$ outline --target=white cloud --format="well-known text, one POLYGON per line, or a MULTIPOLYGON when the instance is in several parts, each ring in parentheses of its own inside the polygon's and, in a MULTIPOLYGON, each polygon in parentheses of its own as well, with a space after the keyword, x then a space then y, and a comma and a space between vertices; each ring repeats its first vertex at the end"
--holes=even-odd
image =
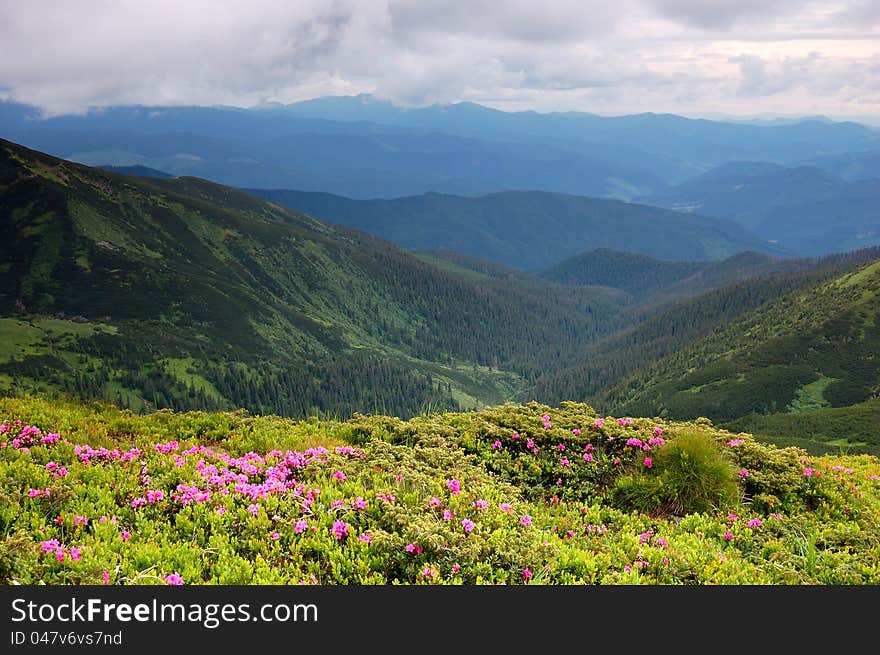
POLYGON ((755 113, 765 112, 850 114, 877 111, 880 45, 880 3, 870 0, 737 0, 621 0, 611 3, 604 0, 477 0, 453 2, 434 0, 150 0, 38 0, 0 3, 0 86, 6 96, 57 113, 113 104, 225 104, 243 106, 272 101, 289 102, 310 97, 371 92, 407 105, 470 100, 506 108, 575 109, 605 113, 652 111, 755 113))

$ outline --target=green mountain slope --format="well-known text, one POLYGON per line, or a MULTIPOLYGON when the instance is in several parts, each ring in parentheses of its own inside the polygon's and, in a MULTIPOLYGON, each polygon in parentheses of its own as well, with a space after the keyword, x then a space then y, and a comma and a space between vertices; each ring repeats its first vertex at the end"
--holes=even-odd
POLYGON ((328 225, 235 190, 193 178, 158 180, 123 176, 59 160, 7 142, 0 142, 0 300, 4 309, 0 329, 5 338, 0 354, 0 389, 60 391, 108 399, 130 407, 246 407, 254 411, 299 415, 319 410, 349 413, 356 410, 411 414, 432 406, 471 406, 510 399, 539 368, 564 357, 582 341, 611 328, 616 308, 609 297, 536 281, 540 289, 468 280, 430 265, 371 236, 328 225))
POLYGON ((540 276, 546 280, 565 284, 603 286, 621 289, 639 300, 655 295, 672 296, 690 295, 724 286, 743 279, 787 271, 809 268, 814 264, 798 260, 784 260, 760 253, 744 252, 720 261, 707 262, 665 261, 638 254, 607 249, 596 249, 565 260, 541 272, 540 276))
POLYGON ((843 408, 868 401, 880 392, 880 301, 880 259, 844 275, 789 294, 631 376, 608 393, 606 403, 622 412, 673 417, 702 415, 725 423, 752 414, 781 414, 825 407, 843 408))
POLYGON ((534 191, 513 191, 473 197, 454 196, 434 193, 388 200, 355 200, 329 194, 279 190, 253 189, 252 193, 318 218, 356 228, 389 240, 405 248, 422 251, 443 248, 523 270, 539 270, 584 251, 601 247, 644 254, 661 259, 694 261, 720 259, 745 250, 772 252, 772 247, 733 222, 612 200, 534 191))

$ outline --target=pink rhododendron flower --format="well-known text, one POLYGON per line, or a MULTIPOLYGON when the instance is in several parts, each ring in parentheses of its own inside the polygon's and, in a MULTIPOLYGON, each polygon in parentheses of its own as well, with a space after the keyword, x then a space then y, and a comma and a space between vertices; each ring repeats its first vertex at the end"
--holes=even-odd
POLYGON ((129 531, 125 530, 121 532, 120 537, 121 541, 125 542, 129 540, 131 538, 131 534, 129 531))
POLYGON ((603 427, 604 423, 604 419, 602 418, 598 418, 593 422, 592 427, 598 429, 604 428, 603 427))
POLYGON ((305 519, 300 519, 295 522, 294 526, 294 530, 295 534, 300 534, 304 532, 308 527, 308 521, 305 519))
POLYGON ((338 520, 333 523, 332 530, 334 536, 337 540, 341 540, 349 536, 349 528, 348 524, 340 520, 338 520))
POLYGON ((57 539, 51 539, 53 540, 41 541, 40 545, 44 553, 52 552, 59 547, 59 543, 57 539))
POLYGON ((440 498, 434 497, 430 497, 428 501, 427 506, 430 508, 436 508, 442 506, 442 502, 440 498))
POLYGON ((429 579, 433 579, 438 574, 437 570, 433 567, 429 565, 424 567, 420 572, 422 576, 429 579))
POLYGON ((575 428, 571 431, 574 436, 580 436, 581 432, 579 428, 575 428))
POLYGON ((808 468, 803 469, 803 474, 807 477, 817 477, 819 476, 819 472, 812 468, 808 468))
POLYGON ((459 480, 454 478, 452 479, 447 479, 445 483, 451 494, 452 495, 457 495, 461 493, 461 484, 459 480))
POLYGON ((570 461, 566 458, 561 458, 560 461, 561 466, 566 468, 570 466, 570 461))
POLYGON ((417 555, 421 555, 423 552, 423 548, 419 545, 414 543, 410 543, 405 546, 406 552, 412 554, 417 555))
POLYGON ((546 414, 541 416, 542 420, 542 421, 546 422, 550 421, 550 416, 546 414))
POLYGON ((278 532, 274 531, 269 534, 270 539, 275 540, 279 540, 281 535, 278 532))
POLYGON ((344 481, 348 478, 347 477, 343 471, 339 470, 338 470, 333 473, 331 477, 335 480, 338 481, 344 481))
POLYGON ((493 442, 491 446, 494 449, 500 449, 502 446, 502 444, 500 440, 497 440, 493 442))
POLYGON ((624 427, 630 425, 634 422, 633 419, 629 418, 622 418, 617 421, 620 426, 624 427))
POLYGON ((728 441, 727 444, 730 447, 735 447, 741 445, 745 442, 743 439, 735 439, 728 441))
POLYGON ((625 445, 633 447, 640 448, 643 446, 643 442, 639 439, 635 438, 628 438, 625 445))
POLYGON ((594 457, 591 453, 587 452, 582 455, 583 460, 590 462, 594 461, 594 457))
POLYGON ((176 586, 183 585, 184 583, 183 579, 176 571, 175 573, 169 574, 164 577, 165 582, 169 585, 176 586))
POLYGON ((362 497, 358 496, 355 500, 353 504, 357 509, 362 510, 366 509, 368 506, 368 502, 362 497))
POLYGON ((753 519, 752 519, 747 522, 747 526, 750 528, 756 528, 762 526, 762 520, 759 518, 755 518, 753 519))
POLYGON ((734 536, 731 532, 727 531, 729 532, 725 532, 723 536, 728 541, 732 540, 734 536))
POLYGON ((461 568, 460 565, 456 564, 454 564, 451 569, 453 574, 455 574, 459 572, 461 568))
POLYGON ((80 547, 74 547, 70 549, 70 556, 73 561, 80 560, 82 556, 80 547))
POLYGON ((469 519, 462 519, 461 524, 465 533, 469 533, 473 530, 475 526, 474 522, 469 519))
POLYGON ((512 511, 513 509, 511 505, 507 503, 503 503, 499 506, 502 511, 503 511, 508 513, 512 511))
POLYGON ((529 568, 526 568, 522 570, 521 576, 523 581, 526 582, 530 581, 533 577, 533 573, 532 572, 529 568))
POLYGON ((443 511, 443 518, 445 521, 449 521, 455 516, 455 512, 452 511, 448 509, 443 511))
POLYGON ((648 468, 652 468, 653 466, 653 462, 651 458, 650 457, 646 457, 643 461, 644 466, 648 468))
POLYGON ((103 585, 108 585, 110 581, 110 577, 109 572, 105 571, 103 571, 101 575, 103 585))
POLYGON ((739 476, 744 479, 748 477, 749 477, 749 471, 745 469, 743 469, 739 471, 739 476))
POLYGON ((522 515, 524 516, 521 516, 519 521, 522 526, 528 527, 532 525, 532 520, 531 516, 527 515, 522 515))
POLYGON ((251 512, 253 516, 257 516, 259 512, 260 506, 257 504, 250 504, 247 508, 249 512, 251 512))
POLYGON ((364 533, 363 533, 359 535, 358 539, 362 542, 367 543, 371 543, 372 541, 372 536, 368 534, 364 533))
POLYGON ((659 436, 663 434, 664 432, 662 428, 660 427, 655 427, 651 433, 655 436, 659 436))
POLYGON ((474 502, 472 506, 481 511, 484 511, 488 509, 489 505, 488 501, 483 499, 479 499, 474 502))
POLYGON ((557 450, 561 451, 565 451, 566 449, 566 447, 564 443, 559 443, 557 446, 557 450))

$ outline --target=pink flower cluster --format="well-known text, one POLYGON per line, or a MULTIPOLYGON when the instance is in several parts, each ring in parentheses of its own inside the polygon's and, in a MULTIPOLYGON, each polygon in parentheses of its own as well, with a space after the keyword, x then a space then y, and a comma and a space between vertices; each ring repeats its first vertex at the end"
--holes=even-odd
POLYGON ((69 549, 65 549, 61 543, 56 539, 53 539, 40 542, 40 547, 45 554, 54 553, 58 562, 63 562, 67 555, 73 561, 81 560, 82 554, 82 547, 73 547, 69 549))
POLYGON ((350 532, 350 528, 348 524, 340 520, 338 520, 333 523, 332 530, 333 536, 338 540, 342 540, 348 537, 350 532))

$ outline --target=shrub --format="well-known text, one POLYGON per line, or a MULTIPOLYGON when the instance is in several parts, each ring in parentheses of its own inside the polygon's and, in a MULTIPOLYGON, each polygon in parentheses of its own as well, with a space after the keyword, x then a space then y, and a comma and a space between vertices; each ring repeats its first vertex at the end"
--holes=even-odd
POLYGON ((636 509, 650 513, 660 513, 680 515, 719 509, 735 503, 738 498, 736 471, 709 434, 698 429, 685 429, 658 449, 652 459, 653 467, 632 475, 622 476, 617 482, 613 494, 615 502, 622 506, 636 509))

